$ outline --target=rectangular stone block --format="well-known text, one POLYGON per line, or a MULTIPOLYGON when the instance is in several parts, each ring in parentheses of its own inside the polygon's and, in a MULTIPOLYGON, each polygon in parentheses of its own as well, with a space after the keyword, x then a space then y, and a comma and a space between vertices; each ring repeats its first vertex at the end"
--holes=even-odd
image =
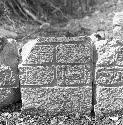
POLYGON ((57 65, 59 63, 64 63, 62 64, 69 63, 82 63, 84 64, 89 63, 91 62, 92 50, 89 48, 91 48, 91 44, 89 43, 89 39, 84 38, 78 39, 76 37, 72 39, 65 38, 67 39, 60 37, 62 38, 57 37, 59 38, 46 38, 39 40, 39 42, 34 46, 24 64, 38 64, 49 63, 57 65), (80 40, 82 41, 79 41, 80 40))
POLYGON ((83 44, 77 44, 77 41, 76 44, 61 44, 56 46, 56 62, 59 63, 81 63, 85 64, 89 62, 91 62, 91 56, 90 58, 91 53, 90 55, 91 51, 90 48, 83 44))
POLYGON ((92 91, 91 87, 87 87, 87 86, 85 87, 68 88, 62 87, 63 88, 56 87, 46 88, 30 88, 32 87, 25 88, 21 88, 22 98, 23 108, 26 108, 32 106, 36 107, 40 107, 49 111, 53 111, 55 110, 56 112, 63 108, 70 111, 75 112, 90 112, 91 106, 92 95, 92 91))
POLYGON ((19 85, 19 80, 17 72, 14 71, 16 70, 14 70, 9 67, 1 65, 0 68, 0 87, 8 87, 6 86, 14 87, 18 87, 19 85))
POLYGON ((119 67, 116 66, 112 67, 108 67, 98 68, 100 67, 96 68, 96 84, 100 85, 101 86, 109 87, 122 86, 123 80, 123 67, 119 67))
POLYGON ((20 70, 20 81, 21 85, 32 85, 49 86, 63 86, 61 87, 70 86, 86 86, 86 85, 90 86, 92 85, 91 80, 92 82, 92 70, 90 66, 91 65, 60 65, 56 66, 29 66, 21 67, 20 70), (56 67, 56 71, 55 69, 56 67))
POLYGON ((60 86, 83 86, 87 85, 91 86, 92 85, 91 82, 92 77, 91 72, 92 74, 92 70, 90 66, 91 65, 64 65, 60 66, 61 65, 57 66, 57 77, 56 75, 57 81, 57 85, 60 86))
POLYGON ((20 73, 21 85, 33 85, 52 86, 78 86, 91 85, 92 63, 92 49, 88 39, 84 38, 76 38, 76 37, 72 39, 59 37, 57 38, 53 37, 49 38, 43 38, 35 45, 30 54, 25 64, 24 63, 20 69, 20 73))
POLYGON ((53 66, 51 67, 45 66, 47 67, 41 66, 27 66, 25 67, 21 67, 20 70, 20 77, 21 85, 37 85, 46 86, 44 85, 48 86, 52 86, 54 78, 54 70, 53 66))
POLYGON ((112 112, 121 111, 123 108, 123 87, 104 87, 98 86, 96 92, 96 96, 97 104, 95 105, 95 109, 97 116, 102 113, 104 113, 111 114, 112 112))
POLYGON ((53 52, 54 46, 52 45, 34 45, 36 46, 32 49, 30 54, 28 58, 25 63, 26 64, 41 64, 45 62, 52 62, 53 60, 53 52))

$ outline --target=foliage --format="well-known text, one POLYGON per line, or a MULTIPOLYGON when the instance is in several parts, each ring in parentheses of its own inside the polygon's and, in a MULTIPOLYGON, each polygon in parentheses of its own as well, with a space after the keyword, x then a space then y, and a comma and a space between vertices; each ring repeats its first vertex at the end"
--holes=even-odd
MULTIPOLYGON (((49 21, 54 20, 59 22, 68 20, 69 17, 83 17, 86 13, 91 11, 93 7, 96 3, 95 0, 44 0, 46 1, 42 0, 2 0, 3 4, 4 2, 5 7, 9 7, 8 8, 11 12, 13 16, 15 16, 23 21, 34 21, 40 24, 42 24, 43 21, 49 21)), ((1 11, 0 13, 2 13, 2 9, 0 9, 1 11)))

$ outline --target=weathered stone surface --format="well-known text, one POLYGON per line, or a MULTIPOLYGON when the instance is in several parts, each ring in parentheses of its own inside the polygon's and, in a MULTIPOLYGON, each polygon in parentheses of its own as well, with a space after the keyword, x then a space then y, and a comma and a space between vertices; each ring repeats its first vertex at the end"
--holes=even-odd
POLYGON ((58 63, 87 63, 91 61, 90 54, 90 49, 87 47, 85 47, 81 44, 77 44, 79 45, 75 44, 71 45, 71 44, 64 45, 60 44, 55 47, 52 45, 36 45, 31 52, 31 53, 25 63, 26 64, 41 64, 47 62, 52 62, 52 64, 54 60, 53 59, 53 53, 54 55, 53 51, 55 48, 56 52, 56 58, 55 62, 58 63))
MULTIPOLYGON (((120 43, 120 41, 113 40, 111 41, 105 45, 98 47, 98 45, 96 45, 98 43, 95 43, 96 48, 97 48, 98 58, 96 65, 98 67, 103 67, 116 66, 123 67, 123 50, 122 43, 120 43)), ((100 42, 102 42, 101 40, 100 42)))
POLYGON ((104 67, 96 68, 96 84, 97 84, 101 86, 109 87, 122 86, 123 84, 122 85, 123 81, 123 67, 119 67, 115 66, 113 67, 105 67, 107 68, 104 67))
POLYGON ((57 46, 56 49, 56 60, 59 64, 59 62, 62 63, 87 63, 91 61, 91 56, 90 58, 91 53, 90 55, 91 51, 90 48, 85 45, 85 46, 82 44, 61 44, 57 46))
POLYGON ((111 112, 119 110, 120 111, 123 107, 123 87, 102 87, 98 86, 97 89, 97 98, 96 96, 97 100, 97 104, 95 106, 95 110, 97 114, 102 112, 105 113, 111 113, 111 112))
POLYGON ((100 46, 100 49, 99 47, 97 51, 98 53, 98 59, 96 65, 98 67, 105 67, 114 66, 115 64, 116 49, 116 48, 117 47, 113 46, 107 45, 109 46, 100 46))
POLYGON ((52 62, 53 58, 53 49, 54 47, 50 45, 41 45, 43 46, 38 45, 40 46, 36 45, 32 50, 28 58, 25 63, 26 64, 41 64, 45 62, 52 62))
POLYGON ((25 62, 21 65, 20 70, 21 89, 22 97, 23 108, 28 107, 32 105, 36 107, 38 106, 49 111, 54 110, 58 110, 63 108, 67 108, 68 110, 80 112, 90 112, 91 107, 92 93, 91 80, 92 76, 92 58, 91 60, 92 54, 92 49, 88 39, 84 38, 78 38, 68 39, 64 38, 60 37, 62 38, 41 38, 38 43, 32 47, 33 49, 28 53, 30 53, 28 57, 25 62))
POLYGON ((55 85, 56 86, 83 86, 87 85, 91 86, 91 67, 88 65, 72 65, 74 66, 68 65, 58 65, 57 67, 56 65, 56 73, 53 71, 55 71, 54 69, 55 67, 53 66, 29 66, 21 67, 20 70, 20 79, 21 85, 32 85, 51 86, 55 85), (54 80, 56 79, 56 83, 54 85, 54 80), (56 75, 56 78, 55 77, 56 75))
POLYGON ((47 67, 39 66, 31 66, 29 67, 21 67, 20 70, 20 77, 21 85, 45 85, 52 86, 52 84, 54 77, 54 70, 53 66, 51 67, 45 66, 47 67))
POLYGON ((70 111, 84 112, 90 112, 91 107, 92 91, 91 87, 87 87, 87 86, 85 87, 67 88, 61 87, 63 88, 21 88, 22 98, 23 108, 25 108, 31 106, 40 107, 49 111, 56 110, 56 112, 61 109, 64 108, 65 108, 70 111))
POLYGON ((117 110, 121 111, 123 107, 122 103, 123 105, 122 93, 123 95, 123 86, 122 88, 123 79, 122 75, 123 73, 122 56, 122 48, 120 43, 114 39, 108 43, 106 43, 108 44, 97 49, 98 55, 98 59, 96 65, 96 73, 95 71, 96 79, 96 86, 97 84, 96 93, 96 99, 97 103, 95 106, 96 115, 99 116, 99 114, 103 114, 104 116, 104 113, 109 114, 113 113, 111 112, 116 112, 117 110))
POLYGON ((0 68, 0 87, 12 86, 15 87, 19 86, 19 79, 15 71, 9 67, 3 66, 3 64, 0 68))
MULTIPOLYGON (((89 39, 83 38, 79 38, 73 37, 73 39, 61 37, 56 38, 54 37, 48 38, 44 37, 39 40, 32 48, 32 50, 30 49, 29 55, 25 62, 24 62, 20 68, 20 73, 21 85, 33 85, 52 86, 58 86, 56 85, 63 86, 76 86, 91 85, 92 63, 92 50, 91 45, 89 39)), ((28 45, 27 48, 28 50, 28 45)), ((26 46, 25 49, 26 51, 26 46)))
POLYGON ((90 65, 76 65, 70 66, 72 65, 68 65, 64 66, 57 66, 57 85, 62 86, 83 86, 87 85, 91 86, 92 85, 91 83, 92 79, 91 81, 92 78, 91 73, 92 73, 90 65))
MULTIPOLYGON (((44 38, 40 39, 38 43, 37 44, 33 46, 33 48, 29 54, 28 58, 26 60, 23 64, 40 64, 48 62, 52 62, 53 64, 62 63, 90 63, 91 59, 91 46, 88 39, 83 38, 79 39, 79 37, 77 42, 77 38, 70 39, 59 37, 58 38, 52 37, 54 38, 50 37, 52 38, 44 38)), ((30 46, 27 46, 27 50, 29 47, 30 46)), ((26 51, 26 48, 25 49, 26 51)))

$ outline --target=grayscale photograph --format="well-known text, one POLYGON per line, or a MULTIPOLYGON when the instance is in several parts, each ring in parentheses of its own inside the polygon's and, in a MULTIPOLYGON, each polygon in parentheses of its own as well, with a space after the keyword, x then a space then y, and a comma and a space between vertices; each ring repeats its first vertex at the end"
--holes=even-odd
POLYGON ((0 0, 0 125, 123 125, 123 48, 123 0, 0 0))

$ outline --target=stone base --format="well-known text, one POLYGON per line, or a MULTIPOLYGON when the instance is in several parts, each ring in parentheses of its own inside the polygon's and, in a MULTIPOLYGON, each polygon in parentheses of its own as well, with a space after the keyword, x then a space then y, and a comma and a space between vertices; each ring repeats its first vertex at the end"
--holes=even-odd
POLYGON ((122 112, 123 106, 123 87, 109 87, 111 88, 107 87, 103 87, 99 86, 97 88, 97 95, 96 100, 97 98, 97 104, 95 106, 95 110, 98 117, 99 113, 100 115, 103 114, 111 115, 113 112, 115 115, 116 111, 118 114, 118 112, 122 112))
POLYGON ((92 91, 91 87, 75 87, 77 88, 69 87, 71 88, 63 87, 53 87, 47 88, 43 87, 45 88, 21 88, 22 98, 22 102, 23 104, 22 109, 32 106, 37 107, 39 107, 46 110, 51 111, 55 111, 53 110, 59 111, 59 110, 64 108, 71 112, 90 112, 91 107, 92 91))

